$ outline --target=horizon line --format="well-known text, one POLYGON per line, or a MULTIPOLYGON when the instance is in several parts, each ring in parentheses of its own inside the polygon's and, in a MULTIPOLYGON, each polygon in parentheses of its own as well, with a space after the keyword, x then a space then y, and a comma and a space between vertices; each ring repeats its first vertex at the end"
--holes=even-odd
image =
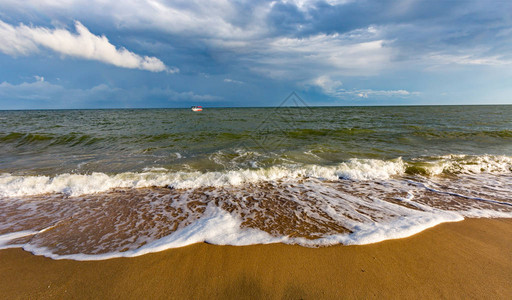
MULTIPOLYGON (((315 105, 293 106, 223 106, 208 106, 202 105, 203 109, 205 108, 209 109, 238 108, 299 108, 303 107, 314 108, 319 108, 323 107, 327 108, 348 107, 416 107, 451 106, 505 106, 512 105, 512 103, 508 104, 490 103, 492 104, 401 104, 379 105, 315 105)), ((39 111, 64 110, 124 110, 165 109, 190 109, 190 107, 108 107, 106 108, 30 108, 8 109, 0 109, 0 111, 39 111)))

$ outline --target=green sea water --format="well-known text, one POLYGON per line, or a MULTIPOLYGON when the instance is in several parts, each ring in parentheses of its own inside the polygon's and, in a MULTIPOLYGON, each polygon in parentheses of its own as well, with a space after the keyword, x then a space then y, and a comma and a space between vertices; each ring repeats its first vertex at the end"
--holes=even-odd
POLYGON ((422 106, 400 107, 305 107, 258 108, 206 108, 201 112, 193 112, 188 109, 53 110, 29 111, 0 111, 0 172, 21 175, 54 175, 62 173, 81 173, 101 172, 112 174, 130 171, 139 172, 148 168, 165 168, 171 170, 184 170, 211 171, 229 169, 268 167, 283 164, 308 164, 331 165, 353 158, 390 159, 401 157, 407 161, 420 157, 428 157, 452 154, 477 155, 512 155, 512 106, 422 106))

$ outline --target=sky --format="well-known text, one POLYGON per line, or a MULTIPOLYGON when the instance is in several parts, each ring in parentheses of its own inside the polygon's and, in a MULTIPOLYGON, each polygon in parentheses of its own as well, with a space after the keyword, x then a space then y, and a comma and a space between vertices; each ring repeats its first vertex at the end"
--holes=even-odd
POLYGON ((512 0, 428 0, 378 0, 321 0, 249 1, 145 0, 118 1, 96 0, 0 0, 0 109, 121 108, 188 107, 192 105, 215 106, 275 106, 294 90, 308 105, 418 105, 441 104, 512 104, 512 0))

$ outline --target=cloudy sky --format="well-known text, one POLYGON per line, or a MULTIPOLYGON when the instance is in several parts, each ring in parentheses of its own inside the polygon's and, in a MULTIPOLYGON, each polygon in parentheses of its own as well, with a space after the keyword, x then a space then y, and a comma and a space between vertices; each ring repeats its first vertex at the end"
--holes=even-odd
POLYGON ((418 104, 512 104, 512 0, 486 0, 427 0, 375 0, 293 0, 277 1, 239 0, 235 1, 157 0, 109 1, 105 0, 0 0, 0 109, 153 107, 222 106, 270 106, 278 104, 294 90, 310 105, 393 105, 418 104))

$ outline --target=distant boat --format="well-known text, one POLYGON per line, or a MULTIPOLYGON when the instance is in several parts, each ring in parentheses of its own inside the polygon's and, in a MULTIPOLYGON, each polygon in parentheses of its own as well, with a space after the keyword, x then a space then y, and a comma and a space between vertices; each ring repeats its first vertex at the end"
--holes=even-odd
POLYGON ((192 106, 191 109, 193 111, 202 111, 202 109, 203 111, 202 106, 192 106))

